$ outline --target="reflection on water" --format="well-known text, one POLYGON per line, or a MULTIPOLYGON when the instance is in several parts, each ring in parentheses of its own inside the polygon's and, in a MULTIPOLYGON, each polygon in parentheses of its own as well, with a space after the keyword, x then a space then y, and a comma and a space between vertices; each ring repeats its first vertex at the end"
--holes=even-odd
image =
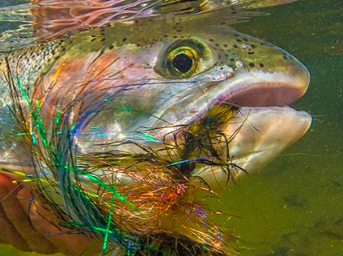
MULTIPOLYGON (((315 1, 306 0, 292 4, 266 9, 272 14, 267 17, 256 17, 250 22, 234 26, 245 33, 261 37, 287 50, 300 59, 310 70, 312 77, 311 85, 306 95, 293 106, 298 109, 303 109, 311 113, 314 118, 312 128, 304 138, 281 156, 272 164, 256 175, 249 178, 224 193, 221 202, 210 202, 222 209, 223 215, 217 222, 224 223, 229 229, 234 228, 241 239, 242 255, 253 256, 334 256, 343 255, 343 206, 341 202, 343 197, 343 133, 343 79, 340 71, 343 64, 342 19, 339 15, 343 10, 340 0, 315 1), (225 212, 234 216, 228 221, 225 212)), ((0 256, 15 255, 28 255, 4 246, 0 249, 0 256)))

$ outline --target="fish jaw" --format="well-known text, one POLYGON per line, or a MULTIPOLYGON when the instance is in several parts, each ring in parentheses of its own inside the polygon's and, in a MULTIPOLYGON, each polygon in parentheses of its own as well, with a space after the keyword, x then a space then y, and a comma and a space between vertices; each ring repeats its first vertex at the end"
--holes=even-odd
MULTIPOLYGON (((162 120, 167 120, 172 123, 177 125, 181 125, 193 123, 200 117, 206 114, 213 106, 224 103, 244 107, 280 107, 288 105, 299 99, 304 95, 308 88, 310 80, 310 75, 307 69, 299 62, 295 61, 293 65, 289 68, 288 72, 284 72, 272 71, 274 72, 238 70, 231 78, 228 70, 217 71, 216 76, 222 78, 208 83, 203 88, 201 85, 191 87, 192 91, 186 90, 178 94, 177 100, 173 102, 168 101, 168 107, 160 107, 165 111, 159 114, 160 120, 153 125, 160 128, 164 125, 162 120)), ((160 136, 171 132, 171 128, 160 129, 160 136)), ((200 79, 205 81, 205 78, 200 79)))
POLYGON ((240 111, 223 129, 228 138, 232 138, 228 146, 228 150, 230 154, 230 161, 232 168, 230 171, 230 182, 228 182, 228 173, 218 167, 204 166, 200 166, 193 171, 193 177, 201 177, 213 190, 225 188, 229 184, 235 183, 243 177, 247 177, 260 170, 275 159, 280 154, 300 139, 308 130, 311 125, 312 118, 309 114, 303 111, 297 111, 289 107, 243 107, 240 111))

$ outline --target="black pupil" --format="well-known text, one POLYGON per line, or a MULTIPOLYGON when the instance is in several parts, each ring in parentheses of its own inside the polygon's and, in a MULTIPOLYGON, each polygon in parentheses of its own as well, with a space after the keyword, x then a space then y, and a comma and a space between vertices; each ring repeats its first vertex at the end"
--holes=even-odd
POLYGON ((172 62, 174 67, 180 72, 183 73, 187 73, 191 68, 193 64, 193 62, 192 58, 185 54, 181 53, 174 58, 172 62))

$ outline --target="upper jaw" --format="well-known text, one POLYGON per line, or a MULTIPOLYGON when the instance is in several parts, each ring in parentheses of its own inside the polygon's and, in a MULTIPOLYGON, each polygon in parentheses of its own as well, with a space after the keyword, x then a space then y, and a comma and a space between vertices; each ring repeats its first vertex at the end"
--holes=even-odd
POLYGON ((307 91, 310 79, 309 74, 305 68, 301 75, 295 76, 286 75, 286 74, 278 72, 269 73, 261 71, 249 72, 239 72, 230 82, 230 86, 228 86, 227 90, 224 89, 222 95, 219 100, 233 103, 240 106, 252 106, 256 107, 261 106, 284 106, 292 103, 302 97, 305 93, 307 91))
MULTIPOLYGON (((177 97, 172 97, 170 101, 160 107, 159 118, 151 127, 162 127, 167 126, 165 120, 177 126, 190 124, 196 121, 207 113, 213 106, 224 103, 242 107, 255 107, 284 106, 290 104, 303 96, 307 90, 309 84, 310 78, 308 71, 303 67, 292 73, 253 71, 247 71, 241 70, 232 76, 221 81, 209 82, 203 86, 190 86, 189 90, 184 90, 177 94, 177 97)), ((158 130, 160 136, 170 132, 176 127, 168 128, 158 130)))

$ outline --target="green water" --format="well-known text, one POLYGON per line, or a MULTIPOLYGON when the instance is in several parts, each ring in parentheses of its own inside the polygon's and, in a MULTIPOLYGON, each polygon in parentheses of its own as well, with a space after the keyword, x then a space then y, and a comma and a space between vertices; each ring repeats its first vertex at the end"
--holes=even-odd
MULTIPOLYGON (((265 9, 271 15, 255 18, 248 23, 236 25, 236 28, 248 34, 263 38, 285 49, 301 60, 310 71, 312 78, 310 87, 306 95, 293 106, 297 109, 307 110, 314 118, 312 127, 305 137, 258 174, 247 179, 224 193, 220 202, 211 202, 218 208, 237 217, 233 217, 227 221, 227 216, 220 217, 217 222, 224 225, 229 229, 235 229, 243 248, 242 255, 247 256, 343 256, 343 103, 343 2, 339 0, 304 0, 292 4, 265 9)), ((0 256, 15 255, 38 255, 31 253, 22 253, 7 246, 1 246, 0 256)))
POLYGON ((314 118, 313 124, 310 130, 302 140, 281 156, 272 164, 256 175, 246 180, 226 193, 222 198, 222 207, 232 214, 241 218, 233 218, 227 222, 229 227, 234 228, 247 248, 242 255, 256 256, 343 256, 343 121, 343 77, 342 73, 343 63, 343 1, 307 1, 300 2, 265 10, 271 12, 270 16, 257 18, 252 22, 235 27, 247 33, 262 37, 289 51, 306 65, 310 71, 312 78, 310 87, 303 99, 293 105, 297 109, 307 110, 314 118))

